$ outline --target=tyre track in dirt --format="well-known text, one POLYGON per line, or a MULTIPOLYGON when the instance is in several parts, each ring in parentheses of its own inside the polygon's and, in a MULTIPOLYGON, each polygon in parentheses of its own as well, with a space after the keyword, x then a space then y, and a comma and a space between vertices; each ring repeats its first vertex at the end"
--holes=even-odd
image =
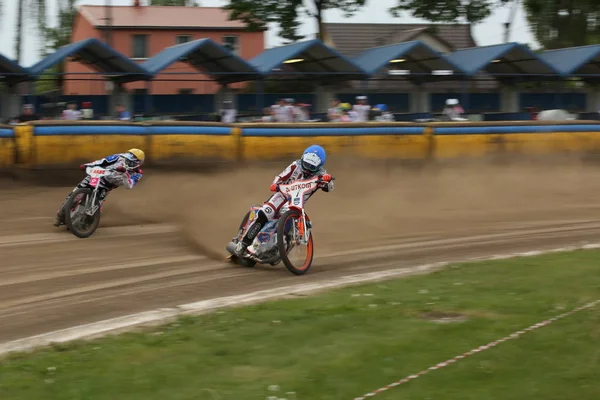
MULTIPOLYGON (((303 282, 316 282, 339 276, 448 260, 460 260, 467 257, 492 255, 510 251, 523 251, 586 243, 600 238, 600 222, 587 221, 536 228, 528 227, 463 237, 433 236, 417 241, 410 239, 383 246, 326 254, 318 254, 311 273, 302 277, 294 277, 281 267, 260 267, 248 269, 222 262, 216 262, 193 252, 182 244, 177 232, 165 233, 165 227, 157 226, 156 234, 151 234, 152 226, 140 228, 141 235, 132 227, 128 229, 129 236, 120 231, 117 237, 104 237, 100 240, 78 240, 65 233, 63 241, 45 242, 45 236, 36 236, 37 240, 12 242, 14 246, 2 248, 3 255, 8 262, 2 266, 3 279, 0 283, 0 342, 7 341, 82 324, 162 307, 169 307, 188 302, 235 294, 245 293, 303 282), (137 249, 135 255, 126 256, 132 245, 137 249), (97 250, 101 242, 102 252, 97 250), (117 253, 120 261, 114 260, 117 253)), ((6 237, 0 237, 0 244, 9 241, 6 237)))
POLYGON ((149 310, 218 297, 247 293, 300 283, 317 282, 347 275, 497 254, 538 250, 596 242, 600 236, 600 182, 598 169, 576 165, 568 167, 499 167, 461 168, 425 173, 387 167, 350 174, 348 168, 338 168, 336 192, 316 196, 309 206, 315 237, 315 260, 309 275, 294 277, 281 266, 248 269, 223 262, 224 247, 249 204, 264 201, 265 191, 256 181, 269 185, 274 168, 248 170, 212 175, 146 173, 145 184, 132 191, 117 191, 109 198, 100 228, 92 238, 82 240, 51 226, 51 216, 70 188, 18 187, 0 192, 0 343, 42 333, 149 310), (237 178, 234 194, 229 182, 237 178))

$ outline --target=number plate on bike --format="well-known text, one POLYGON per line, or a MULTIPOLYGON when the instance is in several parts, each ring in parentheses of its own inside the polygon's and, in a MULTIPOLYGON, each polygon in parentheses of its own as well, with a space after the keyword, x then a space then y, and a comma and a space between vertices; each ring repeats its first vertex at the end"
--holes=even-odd
POLYGON ((89 176, 89 184, 90 186, 95 188, 99 185, 100 181, 108 172, 107 170, 102 168, 97 168, 89 167, 85 170, 89 176))

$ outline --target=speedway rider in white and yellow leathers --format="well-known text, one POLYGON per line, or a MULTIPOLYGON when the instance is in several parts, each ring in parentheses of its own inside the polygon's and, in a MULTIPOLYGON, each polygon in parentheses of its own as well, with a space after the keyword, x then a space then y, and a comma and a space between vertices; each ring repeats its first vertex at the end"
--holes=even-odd
MULTIPOLYGON (((142 177, 142 171, 140 168, 145 159, 145 153, 139 149, 133 148, 124 153, 111 155, 107 157, 88 163, 81 165, 79 169, 85 169, 88 167, 101 167, 115 172, 103 178, 103 183, 109 190, 101 190, 100 195, 100 205, 104 201, 109 191, 121 186, 125 186, 129 189, 133 188, 139 181, 142 177)), ((64 224, 65 214, 64 207, 73 192, 79 188, 87 187, 89 182, 89 176, 85 176, 87 177, 75 187, 72 192, 68 195, 55 216, 54 225, 57 227, 64 224)))
POLYGON ((235 254, 239 257, 243 256, 247 248, 268 221, 276 218, 282 206, 286 203, 287 199, 278 189, 279 184, 289 184, 295 181, 306 179, 316 176, 322 177, 322 181, 319 187, 325 192, 329 192, 334 189, 334 185, 331 175, 327 173, 323 167, 326 160, 326 151, 320 146, 316 145, 312 145, 305 150, 301 158, 291 163, 283 172, 276 176, 269 189, 275 193, 265 202, 257 213, 254 220, 247 230, 245 236, 236 244, 235 254))

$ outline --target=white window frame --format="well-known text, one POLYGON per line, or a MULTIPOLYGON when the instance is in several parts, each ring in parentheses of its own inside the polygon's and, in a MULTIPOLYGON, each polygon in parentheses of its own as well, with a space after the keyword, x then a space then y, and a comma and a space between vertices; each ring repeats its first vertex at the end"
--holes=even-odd
POLYGON ((176 35, 175 38, 175 45, 177 45, 187 43, 193 40, 192 35, 186 34, 184 35, 176 35), (180 38, 184 38, 184 37, 188 39, 188 40, 184 42, 180 42, 179 39, 180 38))
POLYGON ((240 37, 241 36, 232 34, 222 35, 222 44, 227 48, 234 54, 239 56, 241 47, 240 42, 240 37), (228 46, 228 44, 226 41, 227 38, 234 38, 235 40, 235 48, 231 50, 228 46))
POLYGON ((131 44, 132 48, 131 49, 132 59, 135 60, 146 60, 149 58, 150 46, 149 44, 150 40, 150 35, 146 34, 132 34, 131 37, 131 44), (135 37, 144 37, 146 38, 145 45, 145 53, 146 53, 145 57, 135 57, 135 37))

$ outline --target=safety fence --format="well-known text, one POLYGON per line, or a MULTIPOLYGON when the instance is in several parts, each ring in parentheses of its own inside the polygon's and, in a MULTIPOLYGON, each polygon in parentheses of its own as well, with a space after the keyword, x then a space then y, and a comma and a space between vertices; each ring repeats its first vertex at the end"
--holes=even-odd
POLYGON ((40 121, 16 126, 0 126, 0 167, 40 168, 47 167, 72 166, 135 147, 141 148, 146 152, 148 165, 252 161, 285 159, 296 156, 303 148, 315 143, 323 145, 331 155, 343 154, 372 159, 395 159, 406 160, 481 157, 502 153, 530 155, 557 154, 573 152, 600 152, 600 121, 572 121, 561 123, 528 122, 434 123, 361 123, 249 124, 228 125, 215 123, 179 122, 122 123, 112 121, 79 122, 57 121, 40 121))

